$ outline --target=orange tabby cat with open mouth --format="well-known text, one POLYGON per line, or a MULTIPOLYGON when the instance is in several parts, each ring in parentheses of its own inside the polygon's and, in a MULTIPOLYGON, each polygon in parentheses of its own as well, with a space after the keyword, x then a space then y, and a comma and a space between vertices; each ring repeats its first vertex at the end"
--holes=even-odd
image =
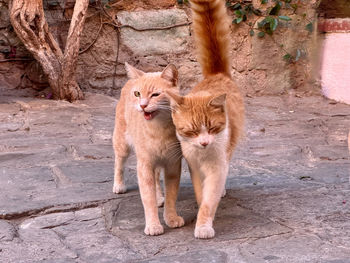
POLYGON ((176 136, 174 125, 172 121, 169 100, 165 95, 165 91, 179 92, 177 85, 178 74, 175 66, 170 64, 161 72, 146 73, 133 67, 126 63, 126 68, 129 80, 122 89, 120 99, 116 109, 115 125, 113 137, 113 144, 115 155, 115 166, 113 192, 120 194, 126 191, 123 176, 123 167, 132 146, 135 150, 137 161, 137 169, 138 183, 145 214, 146 225, 144 231, 148 235, 159 235, 165 231, 160 223, 158 215, 158 206, 162 205, 163 198, 159 181, 160 170, 164 169, 165 190, 164 213, 164 219, 167 226, 174 228, 184 226, 184 219, 177 215, 175 206, 180 180, 182 154, 180 144, 176 136))

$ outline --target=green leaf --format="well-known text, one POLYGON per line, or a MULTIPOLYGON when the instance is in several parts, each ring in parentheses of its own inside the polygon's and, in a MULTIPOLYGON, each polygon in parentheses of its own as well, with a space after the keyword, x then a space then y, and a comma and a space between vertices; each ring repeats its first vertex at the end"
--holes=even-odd
POLYGON ((265 31, 267 34, 272 35, 273 33, 273 32, 270 27, 266 27, 265 30, 265 31))
POLYGON ((270 23, 270 29, 273 31, 275 31, 278 25, 278 20, 275 18, 274 17, 270 23))
POLYGON ((263 38, 265 35, 265 33, 263 32, 259 32, 258 35, 259 38, 263 38))
POLYGON ((268 23, 267 18, 263 19, 262 21, 258 22, 258 28, 262 28, 268 23))
POLYGON ((261 0, 261 4, 266 4, 268 1, 269 0, 261 0))
POLYGON ((242 9, 245 10, 243 11, 250 12, 252 8, 252 5, 250 4, 246 6, 242 9))
POLYGON ((254 14, 258 16, 260 16, 262 13, 262 11, 258 9, 253 8, 251 9, 254 14))
POLYGON ((286 16, 278 16, 278 18, 285 21, 289 21, 292 20, 290 17, 286 16))
POLYGON ((283 58, 285 60, 290 61, 291 57, 292 58, 291 54, 288 53, 284 55, 283 58))
POLYGON ((279 12, 282 6, 282 3, 279 1, 277 1, 276 5, 270 10, 269 15, 278 15, 279 12))
POLYGON ((240 17, 236 19, 236 23, 238 24, 242 22, 243 18, 244 17, 240 17))
POLYGON ((241 4, 240 3, 236 3, 236 4, 232 6, 232 9, 236 10, 237 9, 241 8, 241 4))
POLYGON ((237 18, 236 18, 232 20, 232 24, 237 24, 237 18))
MULTIPOLYGON (((278 26, 277 25, 275 21, 278 21, 277 20, 277 19, 275 20, 275 18, 271 16, 267 16, 262 22, 261 20, 261 25, 264 25, 260 28, 264 28, 263 29, 267 34, 272 35, 273 33, 273 29, 278 26)), ((259 23, 258 26, 259 28, 259 23)))
POLYGON ((105 8, 110 9, 111 7, 111 5, 110 7, 107 3, 105 6, 105 8))
POLYGON ((272 16, 268 16, 264 19, 268 22, 266 23, 271 23, 273 21, 273 17, 272 16))
POLYGON ((295 12, 297 10, 298 6, 297 4, 291 4, 291 6, 294 10, 295 12))
POLYGON ((249 36, 254 36, 254 30, 252 28, 249 33, 251 35, 249 36))
POLYGON ((300 49, 297 49, 295 59, 295 61, 298 61, 301 55, 301 53, 300 49))
POLYGON ((313 31, 313 23, 311 22, 306 25, 306 30, 310 32, 311 34, 313 31))
POLYGON ((235 13, 237 17, 241 17, 243 14, 241 9, 237 10, 235 10, 235 13))

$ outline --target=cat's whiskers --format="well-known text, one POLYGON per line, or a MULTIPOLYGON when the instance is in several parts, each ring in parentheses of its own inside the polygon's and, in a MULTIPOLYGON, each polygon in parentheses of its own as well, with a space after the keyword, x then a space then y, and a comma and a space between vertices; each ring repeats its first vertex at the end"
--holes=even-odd
POLYGON ((177 149, 171 152, 170 153, 170 154, 166 157, 170 160, 174 162, 175 162, 182 158, 183 154, 182 156, 182 152, 181 148, 179 149, 177 149))
POLYGON ((167 110, 171 110, 171 105, 170 107, 169 102, 165 101, 162 101, 160 102, 156 105, 160 108, 167 109, 167 110))
POLYGON ((175 147, 180 147, 181 143, 178 141, 171 143, 167 145, 168 149, 171 149, 175 147))
POLYGON ((157 109, 162 110, 171 111, 171 108, 164 106, 162 106, 158 105, 157 109))

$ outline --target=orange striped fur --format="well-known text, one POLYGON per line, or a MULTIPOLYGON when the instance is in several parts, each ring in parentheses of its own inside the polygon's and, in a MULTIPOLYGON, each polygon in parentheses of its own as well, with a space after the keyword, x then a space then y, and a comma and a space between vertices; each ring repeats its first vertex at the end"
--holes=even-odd
POLYGON ((230 24, 225 5, 222 4, 222 0, 215 0, 211 1, 191 1, 191 5, 193 22, 193 27, 196 44, 198 55, 198 60, 201 64, 203 75, 206 77, 213 74, 219 73, 223 73, 230 76, 230 43, 229 39, 230 31, 230 24))
POLYGON ((244 124, 244 103, 236 84, 232 81, 230 71, 230 57, 229 52, 230 40, 229 19, 225 9, 225 0, 191 0, 193 19, 193 26, 199 61, 201 65, 204 79, 193 88, 189 94, 183 97, 169 91, 167 93, 171 100, 173 121, 176 128, 177 136, 181 143, 182 152, 190 167, 192 181, 199 206, 199 210, 194 234, 196 238, 214 238, 215 232, 212 225, 217 207, 221 197, 225 192, 224 186, 228 172, 230 158, 241 134, 244 124))

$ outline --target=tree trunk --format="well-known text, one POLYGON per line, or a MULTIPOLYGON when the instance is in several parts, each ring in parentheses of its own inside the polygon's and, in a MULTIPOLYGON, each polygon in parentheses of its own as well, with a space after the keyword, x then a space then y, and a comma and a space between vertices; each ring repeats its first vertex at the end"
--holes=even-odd
POLYGON ((12 0, 10 3, 10 19, 13 27, 16 33, 27 49, 32 53, 34 57, 41 65, 47 77, 55 99, 64 99, 69 101, 73 101, 79 99, 83 99, 83 94, 78 85, 75 79, 76 66, 80 42, 80 37, 83 27, 89 2, 89 0, 77 0, 75 5, 67 39, 64 54, 50 32, 44 14, 43 5, 42 0, 12 0))

